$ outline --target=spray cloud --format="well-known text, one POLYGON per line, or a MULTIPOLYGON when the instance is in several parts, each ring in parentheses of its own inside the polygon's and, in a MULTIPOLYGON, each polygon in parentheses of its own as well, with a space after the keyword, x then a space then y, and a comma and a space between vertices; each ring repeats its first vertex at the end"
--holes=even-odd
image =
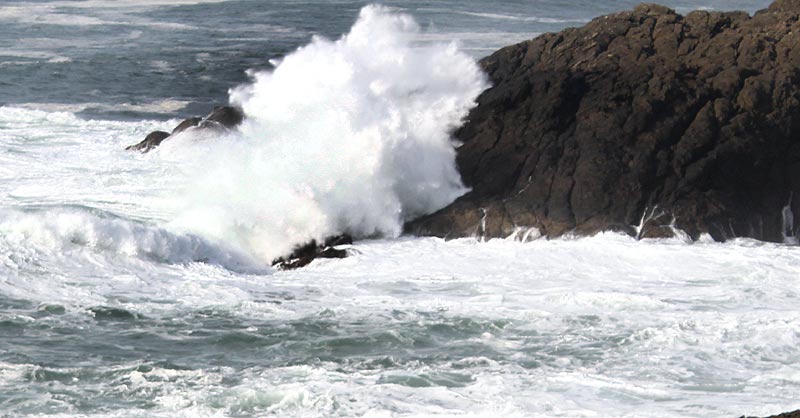
MULTIPOLYGON (((379 6, 364 7, 350 32, 334 42, 316 36, 311 43, 284 57, 273 71, 252 73, 252 83, 231 90, 230 102, 243 108, 247 118, 238 131, 226 138, 203 141, 190 152, 196 168, 177 223, 239 247, 267 262, 310 240, 347 232, 356 237, 399 235, 404 221, 442 208, 465 192, 455 165, 455 150, 450 134, 462 122, 478 94, 486 87, 486 81, 473 59, 458 50, 454 44, 414 46, 413 41, 420 29, 411 17, 379 6)), ((172 145, 163 150, 178 152, 172 145)))

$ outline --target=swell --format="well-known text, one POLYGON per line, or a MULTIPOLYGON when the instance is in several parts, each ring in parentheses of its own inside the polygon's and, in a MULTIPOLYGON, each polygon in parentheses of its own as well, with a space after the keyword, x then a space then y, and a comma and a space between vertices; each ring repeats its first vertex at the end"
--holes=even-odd
POLYGON ((202 262, 219 265, 234 271, 252 270, 260 265, 243 253, 189 232, 175 232, 143 222, 131 220, 96 208, 76 206, 38 207, 23 209, 0 209, 0 266, 12 270, 23 269, 44 259, 55 257, 72 257, 89 252, 113 258, 118 256, 133 257, 151 262, 169 264, 181 264, 195 262, 202 262))

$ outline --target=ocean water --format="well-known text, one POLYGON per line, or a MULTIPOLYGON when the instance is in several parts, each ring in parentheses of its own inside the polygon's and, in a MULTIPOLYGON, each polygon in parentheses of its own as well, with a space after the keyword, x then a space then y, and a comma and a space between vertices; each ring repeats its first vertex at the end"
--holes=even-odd
MULTIPOLYGON (((398 236, 403 220, 440 208, 465 191, 456 172, 449 135, 487 84, 474 61, 506 44, 583 23, 597 15, 633 7, 634 2, 390 1, 371 6, 358 1, 0 1, 0 416, 123 417, 354 417, 669 417, 766 415, 800 408, 800 250, 793 246, 740 239, 725 243, 652 240, 640 242, 615 234, 548 240, 444 240, 398 236), (249 119, 240 129, 223 136, 183 133, 148 155, 123 151, 154 129, 170 129, 184 117, 206 113, 214 104, 242 105, 249 119), (346 260, 318 260, 298 271, 274 271, 269 261, 300 243, 344 230, 359 237, 346 260)), ((696 8, 758 10, 767 1, 667 1, 682 13, 696 8)))

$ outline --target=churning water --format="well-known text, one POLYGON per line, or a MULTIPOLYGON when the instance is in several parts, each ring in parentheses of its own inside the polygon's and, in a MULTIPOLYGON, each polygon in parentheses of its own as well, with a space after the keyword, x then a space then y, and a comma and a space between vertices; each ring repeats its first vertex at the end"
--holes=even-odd
MULTIPOLYGON (((454 165, 449 132, 461 121, 486 82, 473 61, 500 46, 587 21, 595 15, 631 7, 633 2, 573 2, 389 1, 378 7, 355 1, 89 1, 0 2, 0 416, 308 416, 565 416, 720 416, 775 413, 800 408, 800 252, 796 247, 739 240, 723 244, 674 240, 637 241, 610 233, 584 239, 479 241, 397 237, 403 220, 441 207, 464 191, 454 165), (249 122, 225 138, 176 137, 149 155, 123 151, 154 129, 171 129, 180 119, 229 101, 244 107, 249 122), (318 261, 299 271, 273 271, 268 260, 299 242, 343 231, 369 238, 351 245, 352 258, 318 261)), ((756 10, 767 2, 669 1, 679 12, 699 7, 756 10)))

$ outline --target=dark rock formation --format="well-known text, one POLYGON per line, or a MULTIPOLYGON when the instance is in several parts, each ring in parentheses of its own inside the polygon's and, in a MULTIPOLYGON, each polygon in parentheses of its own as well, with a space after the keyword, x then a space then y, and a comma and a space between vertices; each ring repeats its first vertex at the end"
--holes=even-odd
POLYGON ((768 418, 800 418, 800 410, 796 410, 798 411, 789 412, 777 415, 768 418))
POLYGON ((238 108, 227 106, 218 106, 213 109, 213 111, 199 122, 198 126, 202 128, 217 128, 232 129, 241 124, 244 118, 244 114, 242 110, 238 108))
POLYGON ((676 226, 694 238, 706 232, 719 241, 740 235, 774 242, 796 234, 795 226, 783 223, 800 209, 800 0, 780 0, 751 17, 747 13, 694 11, 684 17, 665 7, 645 3, 631 10, 598 18, 583 27, 549 34, 501 49, 481 62, 493 85, 480 96, 465 125, 454 134, 461 143, 456 159, 464 181, 473 190, 441 211, 408 224, 407 230, 416 234, 456 237, 480 233, 490 237, 507 236, 517 227, 537 227, 547 237, 566 233, 591 234, 605 230, 621 230, 638 237, 669 236, 676 226))
POLYGON ((126 147, 126 150, 133 151, 140 151, 145 153, 158 146, 164 140, 170 136, 170 133, 162 131, 154 131, 147 135, 144 140, 137 144, 126 147))
POLYGON ((273 266, 285 270, 301 268, 307 265, 317 258, 346 258, 348 254, 347 250, 334 248, 337 246, 353 244, 352 238, 348 235, 340 235, 326 239, 324 243, 319 244, 314 240, 304 245, 298 247, 289 255, 273 261, 273 266))
MULTIPOLYGON (((767 418, 800 418, 800 410, 796 410, 798 411, 789 412, 769 417, 767 418)), ((744 418, 754 418, 756 417, 746 416, 741 417, 744 418)))
POLYGON ((203 118, 197 117, 193 117, 184 120, 177 126, 172 130, 171 135, 175 135, 188 129, 199 125, 203 118))
POLYGON ((126 147, 126 150, 140 151, 146 153, 159 145, 165 140, 172 136, 190 129, 218 130, 222 131, 235 129, 244 119, 244 114, 242 110, 238 108, 229 106, 220 106, 214 108, 212 112, 204 118, 196 117, 186 119, 173 129, 171 133, 160 131, 156 131, 149 134, 144 140, 137 144, 126 147))

